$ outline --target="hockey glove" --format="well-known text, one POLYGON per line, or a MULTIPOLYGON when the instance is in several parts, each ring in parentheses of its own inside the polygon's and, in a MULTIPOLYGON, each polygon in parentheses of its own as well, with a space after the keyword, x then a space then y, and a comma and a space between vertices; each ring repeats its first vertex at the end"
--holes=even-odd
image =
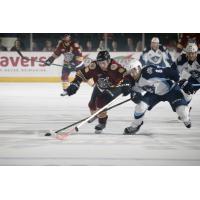
POLYGON ((53 62, 55 59, 52 55, 51 57, 50 57, 46 60, 44 64, 48 66, 50 66, 53 62))
POLYGON ((131 91, 131 100, 136 104, 140 103, 140 102, 142 98, 142 94, 139 92, 137 92, 133 91, 132 93, 131 91))
POLYGON ((130 94, 131 90, 130 84, 127 82, 123 82, 121 85, 121 91, 123 95, 124 96, 128 96, 126 95, 130 94))
POLYGON ((76 93, 79 88, 80 84, 78 83, 71 83, 69 87, 65 90, 63 91, 66 91, 68 96, 70 96, 76 93))
POLYGON ((195 90, 191 83, 187 80, 185 79, 179 81, 179 85, 181 88, 181 90, 182 88, 185 93, 190 95, 191 94, 195 93, 195 90))
POLYGON ((103 91, 103 94, 105 98, 113 98, 115 95, 114 94, 111 90, 107 89, 103 91))

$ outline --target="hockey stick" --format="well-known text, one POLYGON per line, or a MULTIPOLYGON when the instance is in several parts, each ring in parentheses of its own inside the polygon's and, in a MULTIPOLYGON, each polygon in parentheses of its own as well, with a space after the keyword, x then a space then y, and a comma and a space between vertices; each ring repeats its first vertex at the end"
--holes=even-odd
POLYGON ((110 102, 96 112, 88 118, 75 127, 75 129, 78 133, 80 127, 90 120, 96 116, 100 113, 104 111, 106 110, 104 109, 106 109, 114 102, 119 99, 120 96, 121 98, 121 95, 118 96, 110 102))
MULTIPOLYGON (((34 60, 24 56, 20 50, 16 50, 18 54, 19 54, 21 58, 26 60, 35 62, 43 64, 45 64, 45 62, 37 60, 34 59, 34 60)), ((51 65, 62 67, 64 66, 62 65, 52 63, 51 65)))
POLYGON ((192 86, 196 89, 200 89, 200 84, 192 84, 192 86))
POLYGON ((74 127, 70 130, 69 131, 62 134, 57 134, 56 137, 57 139, 62 140, 63 140, 69 135, 73 132, 75 131, 78 132, 80 127, 82 126, 90 120, 95 117, 100 113, 110 106, 112 103, 119 99, 120 96, 121 98, 121 95, 118 96, 110 102, 96 112, 92 115, 86 119, 76 126, 74 127))
MULTIPOLYGON (((90 117, 85 117, 87 118, 82 119, 67 126, 54 132, 53 133, 57 134, 62 131, 72 127, 88 119, 88 121, 90 120, 88 118, 90 117)), ((106 108, 106 109, 101 111, 100 113, 103 112, 105 112, 112 109, 125 103, 131 100, 131 98, 128 99, 112 106, 108 108, 106 108)), ((92 119, 94 117, 93 115, 92 119)))
MULTIPOLYGON (((85 117, 87 118, 84 118, 67 126, 58 130, 57 130, 53 133, 57 133, 56 134, 62 131, 74 126, 80 123, 89 118, 90 117, 85 117)), ((131 98, 130 98, 126 100, 112 106, 102 111, 103 112, 105 112, 112 109, 125 103, 131 100, 131 98)))
POLYGON ((74 131, 78 131, 80 127, 86 123, 91 119, 92 119, 100 113, 110 110, 131 100, 131 98, 128 99, 112 106, 110 108, 109 105, 110 105, 115 101, 117 100, 119 96, 112 101, 102 108, 97 112, 92 115, 91 116, 78 121, 65 127, 54 132, 45 133, 49 135, 46 136, 51 136, 52 134, 56 134, 56 138, 59 139, 63 140, 64 139, 71 133, 74 131), (60 132, 69 128, 72 127, 74 128, 71 129, 67 132, 60 134, 59 134, 60 132), (80 124, 78 126, 74 127, 72 126, 78 125, 76 124, 80 124))
MULTIPOLYGON (((196 90, 200 89, 200 84, 191 84, 192 87, 196 90)), ((181 89, 183 89, 185 85, 187 85, 188 81, 186 81, 181 87, 181 89), (186 83, 186 84, 185 84, 185 83, 186 83)))

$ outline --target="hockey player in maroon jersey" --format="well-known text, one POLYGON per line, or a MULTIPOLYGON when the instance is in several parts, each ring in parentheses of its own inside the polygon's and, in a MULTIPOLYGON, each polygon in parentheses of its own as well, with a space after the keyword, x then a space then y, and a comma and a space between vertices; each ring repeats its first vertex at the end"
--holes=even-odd
POLYGON ((63 90, 67 88, 70 84, 69 78, 69 74, 73 71, 77 71, 75 70, 84 66, 82 53, 80 48, 79 44, 73 41, 70 34, 65 34, 63 38, 59 41, 57 46, 53 53, 45 62, 46 65, 51 65, 57 57, 58 58, 62 53, 64 56, 64 62, 63 66, 61 79, 63 84, 63 90))
MULTIPOLYGON (((88 105, 92 114, 110 102, 120 94, 129 95, 129 86, 125 84, 122 84, 124 76, 127 70, 114 60, 112 60, 108 51, 100 51, 97 56, 96 61, 93 61, 90 65, 85 67, 77 72, 74 80, 66 90, 65 89, 66 95, 70 96, 76 93, 80 86, 81 82, 89 80, 91 78, 93 78, 95 84, 94 87, 91 98, 88 105)), ((107 123, 108 116, 106 112, 102 112, 97 116, 99 124, 95 126, 95 133, 101 133, 106 126, 106 121, 107 123)))

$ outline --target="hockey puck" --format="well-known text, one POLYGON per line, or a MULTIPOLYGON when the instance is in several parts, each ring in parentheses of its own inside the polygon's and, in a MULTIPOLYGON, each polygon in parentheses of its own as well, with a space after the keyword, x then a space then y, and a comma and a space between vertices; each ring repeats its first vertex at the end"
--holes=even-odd
POLYGON ((52 134, 48 132, 43 136, 51 136, 52 134))

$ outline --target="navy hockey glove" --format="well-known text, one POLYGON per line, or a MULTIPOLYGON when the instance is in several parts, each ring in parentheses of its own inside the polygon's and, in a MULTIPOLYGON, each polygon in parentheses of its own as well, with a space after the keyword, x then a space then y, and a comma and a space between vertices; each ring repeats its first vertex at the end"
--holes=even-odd
POLYGON ((140 103, 140 102, 142 98, 142 94, 139 92, 137 92, 133 91, 132 93, 131 91, 131 100, 136 104, 140 103))
POLYGON ((71 83, 69 87, 63 91, 66 91, 68 96, 70 96, 76 93, 79 88, 80 84, 78 83, 71 83))
POLYGON ((185 79, 179 81, 179 85, 181 88, 181 90, 182 88, 184 92, 188 94, 192 94, 195 93, 195 89, 189 81, 185 79))
POLYGON ((130 84, 128 82, 124 82, 120 85, 121 87, 121 91, 123 95, 124 96, 128 96, 126 95, 130 94, 131 90, 130 84))
POLYGON ((50 66, 53 62, 55 59, 52 55, 51 57, 50 57, 46 60, 44 64, 48 66, 50 66))
POLYGON ((107 89, 103 91, 103 96, 106 98, 113 98, 115 95, 111 90, 107 89))

